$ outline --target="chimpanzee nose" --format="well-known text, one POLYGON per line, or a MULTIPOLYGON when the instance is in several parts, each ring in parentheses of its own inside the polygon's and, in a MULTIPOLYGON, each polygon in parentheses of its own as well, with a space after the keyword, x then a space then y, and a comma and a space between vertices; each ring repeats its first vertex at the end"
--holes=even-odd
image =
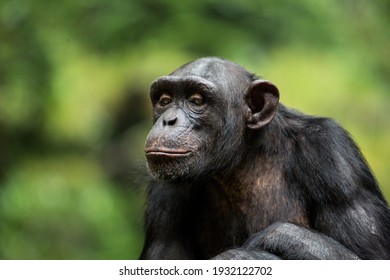
POLYGON ((170 126, 174 126, 178 121, 178 115, 181 113, 176 109, 173 108, 168 110, 163 114, 162 119, 162 123, 163 127, 170 126))
POLYGON ((175 125, 176 121, 177 123, 177 118, 175 115, 174 117, 168 118, 164 118, 163 121, 163 126, 171 126, 175 125))

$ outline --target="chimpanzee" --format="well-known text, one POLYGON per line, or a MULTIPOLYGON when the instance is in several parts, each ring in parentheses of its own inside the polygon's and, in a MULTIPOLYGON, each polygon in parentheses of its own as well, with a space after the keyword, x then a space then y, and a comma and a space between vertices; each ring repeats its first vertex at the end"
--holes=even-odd
POLYGON ((363 156, 347 132, 331 119, 306 115, 279 104, 279 92, 275 85, 250 73, 238 64, 219 58, 202 58, 178 68, 168 76, 161 77, 152 83, 150 96, 153 107, 154 124, 146 140, 145 152, 149 169, 152 177, 147 196, 145 219, 146 239, 140 259, 390 259, 390 210, 363 156))

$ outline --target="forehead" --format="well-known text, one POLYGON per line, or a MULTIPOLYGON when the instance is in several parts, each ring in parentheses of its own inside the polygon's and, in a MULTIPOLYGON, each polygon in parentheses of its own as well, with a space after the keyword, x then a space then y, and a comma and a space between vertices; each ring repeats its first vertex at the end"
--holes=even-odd
POLYGON ((170 89, 189 88, 203 89, 208 92, 220 93, 232 95, 241 92, 247 88, 252 81, 253 75, 247 71, 241 66, 230 61, 217 58, 202 58, 186 64, 185 64, 167 76, 160 77, 151 84, 151 91, 153 92, 162 88, 170 89))
POLYGON ((179 76, 173 75, 165 76, 161 77, 154 81, 151 85, 151 93, 164 89, 176 90, 179 89, 183 90, 187 89, 194 89, 201 90, 205 92, 216 92, 218 86, 212 82, 204 78, 194 75, 179 76))

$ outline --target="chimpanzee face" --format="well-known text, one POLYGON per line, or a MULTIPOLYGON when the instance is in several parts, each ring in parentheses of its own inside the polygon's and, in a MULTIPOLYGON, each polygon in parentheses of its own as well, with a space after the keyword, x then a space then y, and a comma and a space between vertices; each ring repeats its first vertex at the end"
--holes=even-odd
POLYGON ((216 142, 224 128, 226 119, 223 112, 228 105, 217 97, 217 88, 215 84, 201 77, 193 76, 168 76, 157 79, 152 85, 150 94, 153 108, 154 125, 147 138, 145 150, 150 172, 159 179, 167 180, 192 177, 203 173, 207 170, 205 166, 208 157, 217 156, 216 142))
POLYGON ((230 62, 221 60, 216 63, 213 58, 212 64, 206 59, 182 66, 170 75, 159 78, 151 84, 150 96, 153 107, 153 116, 154 124, 146 140, 145 151, 150 172, 156 178, 162 180, 170 180, 196 178, 215 173, 238 161, 243 151, 244 135, 251 114, 248 114, 249 107, 246 92, 251 84, 251 80, 242 67, 230 62))

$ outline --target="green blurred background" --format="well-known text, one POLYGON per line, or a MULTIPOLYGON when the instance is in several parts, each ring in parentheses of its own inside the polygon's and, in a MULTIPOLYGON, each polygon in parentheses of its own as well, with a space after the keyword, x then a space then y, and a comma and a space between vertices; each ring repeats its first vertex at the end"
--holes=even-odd
POLYGON ((201 56, 221 56, 232 60, 278 85, 283 103, 308 113, 332 117, 349 130, 363 151, 379 181, 386 196, 390 199, 390 116, 389 112, 390 98, 390 1, 340 0, 317 1, 245 0, 200 0, 196 1, 164 0, 75 0, 63 1, 29 0, 0 0, 0 259, 132 259, 138 257, 142 244, 142 221, 143 193, 147 177, 143 152, 144 139, 151 124, 151 114, 148 99, 148 86, 155 77, 167 74, 182 64, 201 56))

